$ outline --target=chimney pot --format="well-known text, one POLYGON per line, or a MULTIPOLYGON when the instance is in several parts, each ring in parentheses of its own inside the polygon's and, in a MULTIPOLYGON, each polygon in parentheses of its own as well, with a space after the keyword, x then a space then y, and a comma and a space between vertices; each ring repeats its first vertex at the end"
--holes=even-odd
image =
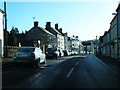
POLYGON ((60 27, 59 32, 62 33, 62 28, 61 29, 60 27))
POLYGON ((35 21, 34 23, 34 27, 38 27, 38 21, 35 21))
POLYGON ((59 23, 55 24, 55 29, 58 30, 58 24, 59 23))
POLYGON ((49 30, 51 26, 51 22, 46 22, 46 29, 49 30))

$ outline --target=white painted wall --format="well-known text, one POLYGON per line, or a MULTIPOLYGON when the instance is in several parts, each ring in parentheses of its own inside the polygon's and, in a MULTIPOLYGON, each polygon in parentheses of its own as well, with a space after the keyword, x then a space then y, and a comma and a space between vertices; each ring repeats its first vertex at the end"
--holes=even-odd
POLYGON ((4 51, 3 46, 4 41, 3 34, 3 15, 1 11, 0 13, 0 57, 3 57, 3 49, 4 51))
POLYGON ((58 42, 57 47, 58 47, 62 48, 64 51, 64 37, 58 34, 57 35, 57 44, 58 42))

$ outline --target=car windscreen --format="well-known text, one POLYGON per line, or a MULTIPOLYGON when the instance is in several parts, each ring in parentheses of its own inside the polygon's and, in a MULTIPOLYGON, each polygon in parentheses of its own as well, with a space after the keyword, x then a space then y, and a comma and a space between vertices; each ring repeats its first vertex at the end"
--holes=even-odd
POLYGON ((34 52, 35 48, 19 48, 18 52, 34 52))

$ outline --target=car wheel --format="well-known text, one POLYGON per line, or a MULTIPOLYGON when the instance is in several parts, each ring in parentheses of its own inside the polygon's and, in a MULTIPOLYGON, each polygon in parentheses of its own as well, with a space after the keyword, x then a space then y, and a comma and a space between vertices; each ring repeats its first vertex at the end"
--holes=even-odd
POLYGON ((40 58, 35 62, 35 66, 39 67, 40 65, 40 58))
POLYGON ((43 64, 46 64, 46 59, 45 57, 43 64))
POLYGON ((15 61, 15 65, 18 66, 21 64, 17 62, 16 63, 15 61))
POLYGON ((62 57, 61 53, 60 52, 60 57, 62 57))
POLYGON ((55 58, 58 59, 58 55, 56 55, 55 58))

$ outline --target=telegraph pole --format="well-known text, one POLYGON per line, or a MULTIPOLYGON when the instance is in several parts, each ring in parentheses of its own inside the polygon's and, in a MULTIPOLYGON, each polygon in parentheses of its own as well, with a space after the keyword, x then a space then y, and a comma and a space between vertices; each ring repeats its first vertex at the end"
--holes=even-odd
POLYGON ((97 35, 96 37, 96 56, 97 54, 97 35))
POLYGON ((4 33, 4 43, 5 47, 4 50, 5 48, 4 53, 4 57, 7 57, 8 56, 7 43, 8 42, 7 35, 7 19, 6 6, 6 2, 4 2, 4 11, 5 13, 4 18, 5 22, 4 33))

